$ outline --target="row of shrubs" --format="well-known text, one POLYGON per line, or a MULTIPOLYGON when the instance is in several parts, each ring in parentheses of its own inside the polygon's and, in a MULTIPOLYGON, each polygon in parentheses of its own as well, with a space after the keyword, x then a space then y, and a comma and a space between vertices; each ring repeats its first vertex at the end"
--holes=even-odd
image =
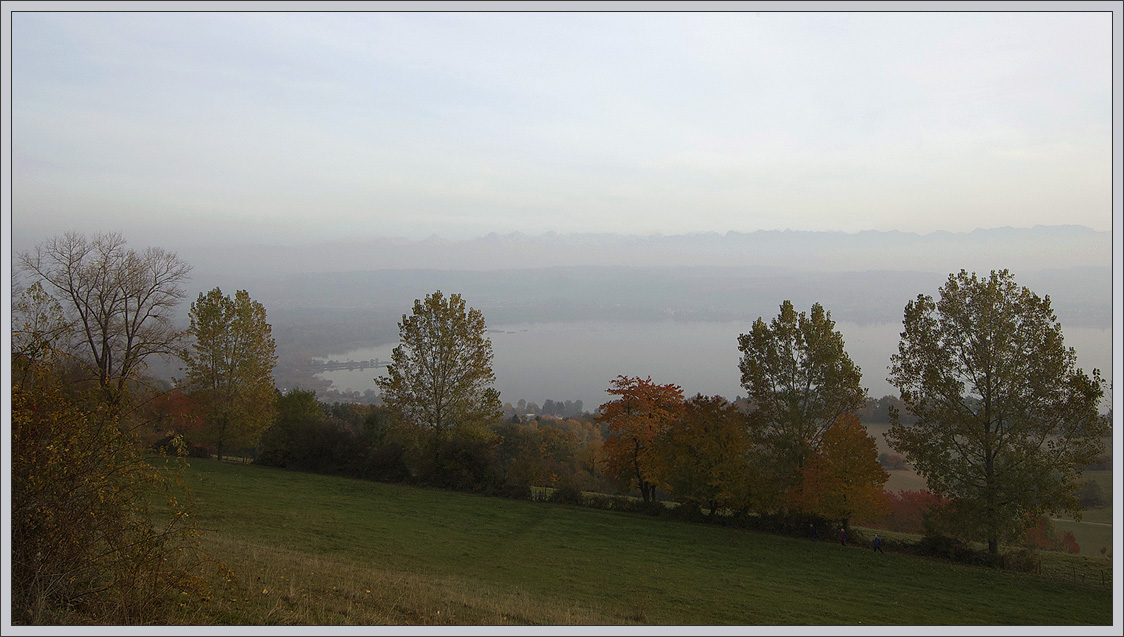
MULTIPOLYGON (((818 538, 834 541, 836 536, 833 531, 839 528, 838 522, 810 514, 796 513, 781 513, 768 515, 752 514, 745 512, 707 513, 697 507, 657 501, 649 502, 625 496, 582 492, 572 488, 538 491, 531 499, 621 512, 645 514, 692 522, 712 524, 801 538, 812 538, 812 529, 818 530, 818 538)), ((1025 548, 1010 552, 994 555, 984 549, 976 549, 961 539, 940 535, 924 535, 916 541, 881 537, 883 551, 887 551, 972 565, 1031 573, 1041 573, 1042 561, 1033 548, 1025 548)), ((847 535, 847 545, 859 548, 873 549, 873 533, 849 528, 847 535)))

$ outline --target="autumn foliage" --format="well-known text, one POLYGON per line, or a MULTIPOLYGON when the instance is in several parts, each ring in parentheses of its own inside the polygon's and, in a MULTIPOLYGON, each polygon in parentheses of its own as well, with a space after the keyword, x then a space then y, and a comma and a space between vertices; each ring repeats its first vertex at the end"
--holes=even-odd
POLYGON ((1056 527, 1051 519, 1046 516, 1039 516, 1034 525, 1027 530, 1024 540, 1024 546, 1031 548, 1062 551, 1074 554, 1080 553, 1080 547, 1071 531, 1066 531, 1059 536, 1056 527))
POLYGON ((889 506, 882 487, 890 477, 877 461, 877 444, 853 413, 838 418, 824 433, 821 445, 801 469, 801 480, 790 492, 790 500, 795 509, 840 521, 845 527, 853 520, 863 522, 877 521, 889 512, 889 506))
POLYGON ((146 457, 134 425, 99 392, 72 384, 65 358, 30 359, 18 354, 13 355, 12 404, 11 572, 13 617, 20 623, 71 623, 71 613, 121 622, 137 622, 170 591, 191 589, 194 585, 184 557, 195 533, 180 489, 146 457), (162 497, 171 513, 158 521, 149 506, 157 497, 162 497))
POLYGON ((205 438, 204 405, 180 387, 176 387, 168 391, 155 394, 145 404, 145 417, 151 428, 150 442, 164 448, 177 444, 182 444, 190 455, 208 455, 212 449, 202 444, 205 438))
POLYGON ((215 448, 220 460, 225 448, 242 448, 255 446, 273 421, 275 394, 273 371, 276 361, 275 344, 264 306, 251 298, 245 290, 238 290, 233 297, 223 295, 220 288, 216 287, 206 294, 200 293, 198 299, 191 305, 189 334, 194 340, 192 346, 181 353, 193 399, 202 405, 203 426, 199 434, 215 448))
POLYGON ((660 450, 661 472, 672 496, 681 503, 708 509, 712 516, 719 508, 740 509, 745 507, 753 494, 753 472, 748 460, 751 443, 744 416, 730 403, 721 397, 710 397, 698 395, 686 402, 682 416, 672 422, 656 442, 660 450))
POLYGON ((599 421, 607 424, 609 435, 603 446, 606 459, 606 473, 615 478, 623 485, 629 485, 639 490, 645 502, 653 501, 656 487, 663 485, 663 464, 656 445, 657 437, 671 427, 674 422, 683 415, 684 401, 681 388, 673 384, 657 384, 646 378, 620 376, 612 381, 608 393, 619 397, 602 405, 599 421))

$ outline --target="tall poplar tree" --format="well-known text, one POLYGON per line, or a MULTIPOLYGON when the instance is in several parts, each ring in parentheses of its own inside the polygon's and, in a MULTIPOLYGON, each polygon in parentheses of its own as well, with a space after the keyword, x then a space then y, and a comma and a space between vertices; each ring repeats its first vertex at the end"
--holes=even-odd
POLYGON ((748 418, 757 438, 770 453, 773 470, 782 490, 792 486, 799 478, 799 470, 820 445, 823 435, 841 415, 860 409, 865 405, 866 391, 861 385, 861 371, 845 351, 843 338, 830 315, 819 303, 813 304, 810 314, 796 312, 791 301, 786 300, 780 307, 780 313, 769 323, 758 317, 750 332, 739 336, 739 350, 744 354, 739 365, 742 383, 754 407, 748 418))
POLYGON ((898 355, 893 355, 890 382, 899 388, 906 410, 918 419, 915 424, 904 424, 896 411, 891 411, 891 427, 886 437, 892 447, 905 455, 935 494, 953 500, 965 532, 987 541, 990 553, 997 554, 1000 540, 1019 535, 1043 513, 1064 511, 1079 517, 1078 491, 1081 469, 1103 452, 1103 440, 1110 432, 1107 419, 1097 413, 1103 390, 1099 370, 1089 375, 1077 367, 1075 350, 1064 346, 1061 325, 1051 309, 1051 301, 1017 285, 1008 270, 994 271, 985 279, 962 270, 941 287, 939 301, 922 294, 906 305, 898 355))
POLYGON ((432 431, 435 456, 444 435, 452 428, 487 425, 501 416, 499 393, 493 386, 495 379, 491 365, 493 354, 483 315, 479 310, 469 307, 458 293, 446 297, 439 290, 415 302, 411 316, 403 315, 399 324, 400 344, 393 350, 386 376, 374 379, 383 399, 405 422, 432 431))
POLYGON ((186 366, 188 384, 194 397, 203 404, 205 440, 216 445, 218 457, 222 458, 224 448, 252 446, 259 441, 262 433, 272 424, 276 397, 272 372, 276 363, 275 344, 263 305, 251 299, 246 290, 236 291, 234 298, 226 297, 217 286, 205 295, 201 293, 190 309, 190 326, 188 332, 195 342, 181 354, 186 366))

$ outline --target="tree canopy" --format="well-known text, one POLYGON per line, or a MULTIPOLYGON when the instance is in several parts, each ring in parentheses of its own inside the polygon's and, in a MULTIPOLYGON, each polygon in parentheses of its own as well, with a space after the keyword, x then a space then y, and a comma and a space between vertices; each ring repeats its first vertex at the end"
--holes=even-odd
POLYGON ((682 503, 706 508, 712 516, 721 508, 740 510, 748 505, 755 486, 754 481, 755 468, 750 464, 751 441, 744 416, 734 405, 720 396, 708 397, 700 394, 686 401, 681 417, 673 421, 657 441, 662 462, 662 471, 672 496, 682 503))
POLYGON ((205 440, 216 445, 220 460, 224 447, 242 447, 255 445, 263 432, 272 424, 275 395, 273 372, 277 359, 275 344, 264 306, 250 297, 246 290, 238 290, 233 298, 226 296, 216 287, 193 302, 189 311, 190 325, 188 332, 194 343, 181 354, 186 366, 187 382, 194 396, 203 406, 205 440))
POLYGON ((58 303, 72 340, 69 344, 75 360, 83 362, 91 380, 96 380, 108 404, 117 405, 127 394, 127 385, 135 380, 150 355, 176 355, 181 333, 174 325, 174 310, 185 294, 182 287, 192 268, 173 254, 155 246, 139 252, 127 248, 125 239, 117 233, 95 235, 92 239, 74 232, 50 238, 31 251, 20 253, 19 260, 24 271, 32 275, 58 303))
POLYGON ((953 500, 964 528, 987 541, 991 553, 997 553, 1000 540, 1020 533, 1044 512, 1063 511, 1080 515, 1076 496, 1081 468, 1094 460, 1103 450, 1103 439, 1109 432, 1108 422, 1097 413, 1103 390, 1099 370, 1089 375, 1077 367, 1075 350, 1064 346, 1061 326, 1051 309, 1051 301, 1017 285, 1009 270, 993 271, 986 279, 962 270, 948 278, 937 300, 923 294, 907 304, 898 351, 892 358, 890 382, 899 388, 906 410, 916 418, 916 424, 907 424, 893 411, 887 439, 893 448, 904 454, 936 494, 953 500))
POLYGON ((877 521, 891 510, 883 488, 890 476, 878 462, 877 443, 854 414, 844 414, 823 435, 820 447, 801 469, 801 482, 792 490, 791 499, 799 509, 829 519, 838 520, 846 529, 852 520, 867 522, 877 521))
POLYGON ((437 439, 452 427, 485 425, 499 418, 501 410, 498 391, 494 389, 493 356, 491 342, 487 337, 484 317, 479 310, 468 308, 459 293, 446 297, 439 290, 414 303, 412 315, 403 315, 399 324, 400 344, 393 350, 386 376, 375 379, 384 401, 407 422, 432 430, 437 439))
POLYGON ((622 375, 613 380, 607 393, 619 397, 601 405, 598 421, 607 424, 609 435, 602 448, 606 456, 606 472, 623 484, 628 484, 640 490, 645 503, 653 500, 656 488, 662 484, 662 467, 656 441, 683 413, 684 401, 681 388, 673 384, 655 384, 650 378, 628 377, 622 375))
POLYGON ((750 421, 756 435, 772 452, 779 478, 784 486, 790 486, 798 477, 798 470, 819 445, 823 434, 842 414, 862 408, 866 400, 866 390, 860 386, 862 372, 845 351, 843 337, 834 327, 830 314, 819 303, 813 304, 810 314, 796 312, 791 302, 787 300, 781 304, 779 314, 769 324, 759 317, 754 323, 750 332, 739 336, 741 381, 754 408, 750 415, 750 421))

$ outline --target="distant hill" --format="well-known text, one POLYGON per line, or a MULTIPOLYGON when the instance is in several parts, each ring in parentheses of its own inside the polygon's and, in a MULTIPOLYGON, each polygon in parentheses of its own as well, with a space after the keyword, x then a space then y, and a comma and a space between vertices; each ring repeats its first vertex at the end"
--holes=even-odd
MULTIPOLYGON (((609 319, 730 321, 775 314, 780 303, 787 299, 803 309, 819 301, 840 320, 862 323, 900 321, 904 305, 919 294, 936 294, 948 273, 877 270, 858 272, 810 272, 790 269, 695 267, 613 267, 577 266, 495 271, 447 270, 385 270, 307 273, 261 278, 252 282, 251 293, 274 312, 300 309, 408 313, 414 300, 438 289, 462 294, 471 306, 484 310, 492 323, 609 319)), ((1069 324, 1108 327, 1111 319, 1111 269, 1090 267, 1028 272, 1015 280, 1042 295, 1051 295, 1055 308, 1069 324)))
MULTIPOLYGON (((1082 327, 1105 329, 1112 327, 1111 234, 1080 227, 1060 226, 919 235, 899 232, 763 232, 640 237, 620 235, 490 235, 465 241, 365 239, 344 243, 291 246, 247 246, 236 249, 187 249, 167 245, 194 266, 188 301, 218 285, 227 292, 243 288, 266 306, 280 355, 279 370, 291 375, 307 357, 397 341, 397 323, 415 301, 436 290, 462 294, 469 305, 482 311, 491 327, 524 323, 583 321, 701 321, 750 323, 758 317, 772 318, 786 298, 803 311, 818 301, 837 322, 879 325, 899 323, 906 303, 920 294, 935 295, 950 273, 962 268, 983 273, 996 268, 1011 268, 1017 282, 1053 299, 1055 312, 1067 330, 1082 327)), ((580 397, 576 391, 559 381, 556 398, 580 397)), ((178 307, 184 325, 190 303, 178 307)))
MULTIPOLYGON (((416 300, 435 290, 460 293, 494 325, 527 322, 601 320, 747 321, 774 316, 780 303, 787 298, 803 311, 818 301, 840 322, 889 323, 900 321, 904 305, 919 294, 935 294, 950 273, 965 269, 982 273, 1001 268, 1011 269, 1019 283, 1051 299, 1065 327, 1112 327, 1112 233, 1076 226, 1037 226, 1033 228, 981 229, 964 233, 758 231, 654 236, 602 234, 493 234, 469 240, 369 238, 288 246, 195 247, 164 244, 194 267, 187 301, 218 285, 225 291, 244 289, 267 307, 283 360, 395 340, 398 322, 416 300)), ((185 325, 189 302, 178 307, 185 325)))
POLYGON ((179 249, 179 255, 194 266, 192 286, 203 292, 217 285, 225 289, 247 289, 275 315, 301 310, 399 314, 409 311, 413 300, 436 289, 463 294, 472 305, 488 312, 490 321, 562 320, 617 317, 727 320, 772 313, 784 298, 802 307, 821 301, 842 321, 900 321, 903 304, 920 293, 934 294, 949 274, 963 269, 985 273, 993 269, 1009 268, 1020 283, 1043 295, 1049 294, 1068 322, 1105 327, 1111 322, 1112 234, 1078 226, 1037 226, 1033 228, 979 229, 968 233, 840 232, 758 231, 659 236, 597 234, 489 235, 467 240, 370 238, 322 244, 179 249))
POLYGON ((193 264, 199 277, 235 274, 249 277, 272 276, 296 273, 392 269, 499 270, 540 268, 556 266, 662 266, 771 267, 810 271, 854 271, 879 270, 953 272, 962 268, 983 272, 1000 268, 1022 271, 1111 265, 1112 233, 1079 226, 1038 226, 1031 228, 980 229, 965 233, 939 232, 920 234, 893 231, 835 232, 777 231, 710 233, 663 236, 604 234, 492 234, 468 240, 446 240, 435 236, 421 241, 380 237, 288 246, 195 247, 178 249, 179 255, 193 264))

